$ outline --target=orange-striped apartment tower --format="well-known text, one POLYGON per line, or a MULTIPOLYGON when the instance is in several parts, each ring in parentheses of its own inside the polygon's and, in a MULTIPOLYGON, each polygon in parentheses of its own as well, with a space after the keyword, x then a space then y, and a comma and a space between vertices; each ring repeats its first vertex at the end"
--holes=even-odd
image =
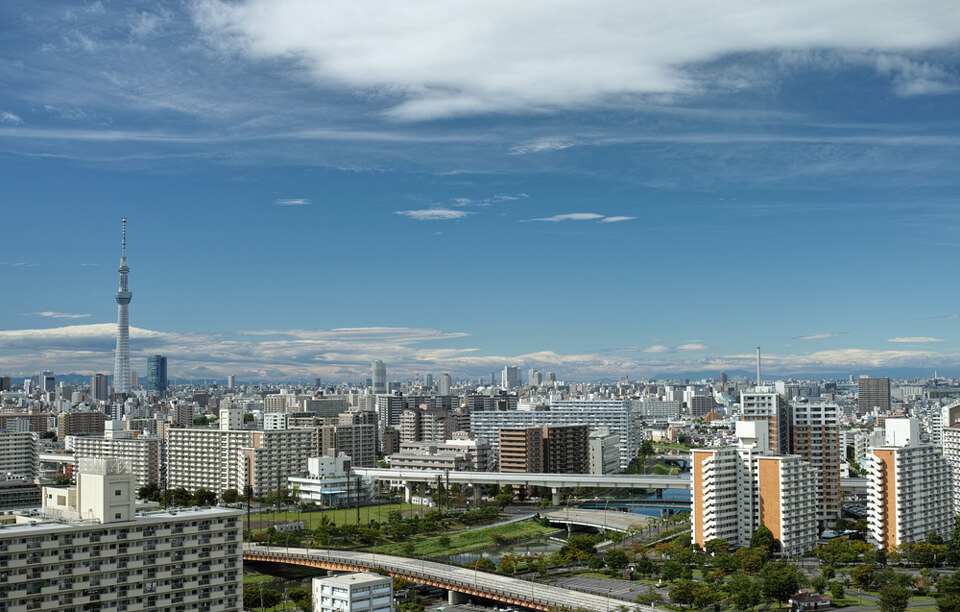
POLYGON ((735 546, 747 546, 756 528, 763 524, 770 530, 778 544, 777 553, 784 555, 800 554, 811 550, 817 541, 817 474, 801 457, 794 455, 773 455, 769 453, 767 423, 763 421, 738 421, 736 429, 738 446, 713 449, 697 449, 692 451, 692 519, 693 541, 702 547, 709 540, 720 538, 735 546))
POLYGON ((919 422, 914 418, 888 418, 885 423, 884 446, 869 449, 867 456, 868 488, 868 529, 870 541, 880 548, 889 551, 904 543, 924 541, 932 529, 946 538, 954 526, 953 485, 951 466, 938 447, 920 443, 919 422))

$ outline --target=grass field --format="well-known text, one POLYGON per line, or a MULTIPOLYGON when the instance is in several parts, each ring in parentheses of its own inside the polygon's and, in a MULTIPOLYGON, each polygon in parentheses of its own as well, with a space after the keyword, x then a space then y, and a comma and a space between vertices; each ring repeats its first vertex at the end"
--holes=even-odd
MULTIPOLYGON (((415 546, 408 556, 418 557, 423 556, 428 557, 459 553, 535 537, 556 531, 555 528, 541 526, 532 520, 510 524, 439 536, 415 536, 407 540, 415 546), (444 537, 449 537, 449 545, 443 546, 442 541, 444 537), (498 541, 494 539, 495 533, 498 541)), ((366 550, 388 554, 402 555, 407 541, 377 546, 366 550)))
MULTIPOLYGON (((350 525, 357 524, 357 512, 356 508, 332 510, 333 509, 299 513, 295 510, 257 514, 251 514, 251 530, 256 531, 267 528, 275 524, 283 524, 300 520, 304 522, 307 528, 319 526, 322 516, 327 516, 332 523, 338 525, 350 525)), ((360 507, 360 523, 366 525, 371 520, 386 522, 390 511, 399 510, 406 516, 418 515, 422 507, 404 503, 400 504, 387 504, 376 506, 360 507)), ((247 530, 247 517, 244 513, 243 520, 243 528, 247 530)), ((424 513, 429 509, 423 508, 424 513)))

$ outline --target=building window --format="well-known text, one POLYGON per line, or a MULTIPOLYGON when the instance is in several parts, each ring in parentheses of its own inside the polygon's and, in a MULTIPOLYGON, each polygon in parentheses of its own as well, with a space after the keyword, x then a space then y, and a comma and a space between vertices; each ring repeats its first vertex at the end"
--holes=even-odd
POLYGON ((121 513, 115 513, 115 519, 121 519, 121 513))
POLYGON ((121 496, 122 493, 121 490, 115 490, 115 496, 121 496))

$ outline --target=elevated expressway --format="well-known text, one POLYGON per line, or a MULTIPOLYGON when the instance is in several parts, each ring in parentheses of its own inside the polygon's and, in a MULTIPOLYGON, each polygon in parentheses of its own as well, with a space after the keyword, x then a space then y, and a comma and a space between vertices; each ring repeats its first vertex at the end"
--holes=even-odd
POLYGON ((547 487, 552 490, 555 504, 559 504, 559 492, 561 488, 617 488, 640 489, 690 489, 689 476, 685 474, 670 476, 660 475, 610 474, 558 474, 536 473, 474 472, 433 470, 424 470, 377 468, 352 468, 352 474, 366 479, 398 482, 404 485, 408 502, 412 493, 411 483, 418 482, 430 483, 480 485, 486 484, 547 487))
MULTIPOLYGON (((559 492, 561 488, 610 488, 633 489, 690 489, 690 475, 586 474, 509 473, 497 472, 477 472, 376 468, 358 468, 354 467, 351 474, 370 480, 387 481, 403 484, 408 502, 412 494, 411 482, 432 483, 478 485, 486 484, 547 487, 552 491, 554 505, 559 505, 559 492)), ((840 478, 841 491, 864 492, 867 485, 866 479, 852 478, 840 478)))
MULTIPOLYGON (((577 610, 581 609, 596 612, 609 612, 624 604, 622 600, 568 590, 562 588, 431 561, 371 553, 338 550, 273 547, 243 544, 243 561, 281 563, 307 566, 340 572, 350 572, 375 570, 422 584, 443 588, 451 592, 450 601, 454 603, 470 595, 544 611, 555 609, 577 610), (459 598, 454 593, 462 594, 459 598)), ((644 612, 662 612, 653 607, 633 604, 630 608, 644 612)))

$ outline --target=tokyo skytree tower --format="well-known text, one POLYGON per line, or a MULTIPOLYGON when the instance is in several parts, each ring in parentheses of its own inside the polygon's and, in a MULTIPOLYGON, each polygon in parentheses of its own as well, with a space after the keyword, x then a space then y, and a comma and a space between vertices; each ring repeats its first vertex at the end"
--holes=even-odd
POLYGON ((126 217, 122 219, 123 228, 122 233, 122 253, 121 262, 118 271, 120 275, 119 288, 115 295, 118 306, 118 320, 114 375, 114 392, 127 394, 131 393, 131 379, 129 345, 129 304, 132 298, 132 293, 128 289, 128 277, 129 269, 126 259, 126 217))

